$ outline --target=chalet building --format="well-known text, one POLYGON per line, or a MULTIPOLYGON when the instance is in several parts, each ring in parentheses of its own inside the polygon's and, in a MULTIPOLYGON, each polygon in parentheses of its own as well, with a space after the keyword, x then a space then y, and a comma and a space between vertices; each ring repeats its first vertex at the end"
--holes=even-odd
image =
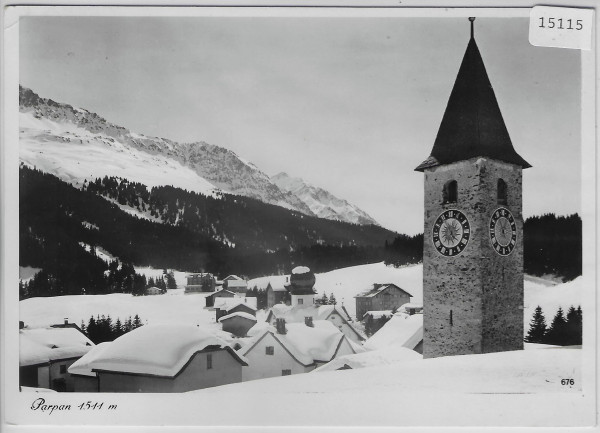
POLYGON ((72 327, 44 328, 31 329, 23 327, 19 332, 19 382, 20 386, 51 389, 57 391, 74 391, 73 379, 67 371, 70 365, 90 351, 95 344, 78 330, 72 327))
MULTIPOLYGON (((285 303, 289 296, 289 292, 284 284, 273 281, 273 282, 270 281, 267 285, 266 289, 267 299, 267 308, 270 308, 277 304, 285 303)), ((286 277, 286 284, 290 283, 289 282, 289 277, 286 277)))
POLYGON ((215 291, 216 283, 215 277, 209 273, 191 273, 186 275, 187 282, 184 293, 213 292, 215 291))
POLYGON ((229 332, 238 337, 245 337, 247 333, 257 322, 255 315, 246 311, 239 311, 246 305, 240 305, 234 308, 235 311, 229 312, 226 315, 219 318, 218 322, 222 324, 222 331, 229 332))
POLYGON ((373 286, 355 296, 356 302, 356 316, 357 320, 361 320, 368 311, 373 311, 392 310, 410 302, 412 295, 394 284, 373 284, 373 286))
POLYGON ((215 319, 218 322, 221 317, 237 312, 243 312, 255 316, 257 308, 257 298, 253 297, 235 297, 231 298, 217 298, 215 305, 215 310, 216 314, 215 319))
POLYGON ((307 319, 305 323, 286 323, 285 319, 278 319, 274 327, 266 324, 256 330, 250 343, 240 350, 248 362, 248 366, 243 368, 242 377, 244 381, 296 374, 309 372, 339 356, 355 353, 353 346, 348 340, 330 321, 314 321, 307 319))
POLYGON ((304 323, 307 317, 314 321, 329 321, 345 335, 345 337, 354 343, 359 343, 366 338, 351 324, 350 319, 337 305, 324 305, 320 306, 314 305, 304 305, 288 306, 283 304, 279 304, 271 308, 266 319, 271 325, 275 325, 277 319, 284 319, 288 323, 304 323))
POLYGON ((162 290, 157 287, 151 287, 147 289, 146 290, 146 295, 160 295, 162 290))
POLYGON ((192 325, 176 324, 164 324, 160 325, 146 325, 125 334, 109 344, 98 356, 87 364, 93 373, 97 374, 99 392, 184 392, 238 382, 242 381, 242 366, 248 365, 245 359, 237 353, 225 342, 212 333, 192 325))
POLYGON ((246 280, 243 279, 235 275, 228 275, 223 281, 223 288, 230 291, 238 293, 246 293, 247 289, 248 289, 246 280))
POLYGON ((214 293, 210 295, 208 295, 205 299, 205 306, 209 308, 214 307, 216 299, 219 298, 231 298, 236 296, 236 293, 232 291, 226 290, 219 290, 214 293))

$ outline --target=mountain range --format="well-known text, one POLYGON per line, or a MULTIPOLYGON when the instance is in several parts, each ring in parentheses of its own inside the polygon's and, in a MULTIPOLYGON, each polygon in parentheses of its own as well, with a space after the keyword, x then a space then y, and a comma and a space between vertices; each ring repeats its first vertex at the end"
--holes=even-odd
POLYGON ((311 186, 297 178, 292 178, 283 173, 271 178, 252 163, 246 161, 231 150, 204 142, 180 143, 166 138, 150 137, 133 132, 126 128, 109 122, 97 114, 87 110, 41 97, 29 89, 20 86, 20 162, 52 174, 76 186, 80 186, 87 181, 105 176, 117 176, 149 186, 168 185, 216 197, 221 193, 245 196, 279 206, 311 216, 363 225, 377 224, 373 218, 357 207, 321 188, 311 186))

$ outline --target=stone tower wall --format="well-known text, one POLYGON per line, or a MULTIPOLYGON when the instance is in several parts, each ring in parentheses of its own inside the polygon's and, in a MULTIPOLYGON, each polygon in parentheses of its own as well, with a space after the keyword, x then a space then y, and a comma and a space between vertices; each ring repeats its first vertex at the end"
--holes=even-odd
POLYGON ((522 306, 523 298, 521 190, 521 171, 519 167, 484 158, 475 158, 425 170, 424 253, 423 257, 424 275, 424 357, 431 357, 499 351, 522 348, 523 328, 522 306), (457 209, 464 213, 470 222, 471 237, 468 245, 461 254, 453 257, 441 256, 433 246, 431 239, 434 222, 442 212, 449 209, 457 209), (489 219, 497 207, 497 180, 500 176, 508 185, 508 203, 506 207, 512 212, 517 224, 517 245, 509 257, 501 257, 492 248, 489 236, 489 219), (443 185, 450 180, 457 180, 458 194, 456 203, 442 204, 443 185), (449 317, 452 310, 452 325, 449 317))

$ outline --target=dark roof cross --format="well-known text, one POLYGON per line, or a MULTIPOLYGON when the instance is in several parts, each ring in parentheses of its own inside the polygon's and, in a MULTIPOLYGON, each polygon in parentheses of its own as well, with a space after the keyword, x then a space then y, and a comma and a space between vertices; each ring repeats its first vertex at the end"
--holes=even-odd
POLYGON ((468 18, 471 24, 471 39, 474 39, 474 25, 475 17, 470 17, 468 18))

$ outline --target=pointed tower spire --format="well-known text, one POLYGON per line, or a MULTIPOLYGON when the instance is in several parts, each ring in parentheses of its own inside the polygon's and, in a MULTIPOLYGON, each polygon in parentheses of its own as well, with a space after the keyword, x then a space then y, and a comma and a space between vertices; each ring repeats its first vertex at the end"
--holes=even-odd
POLYGON ((518 165, 524 168, 532 167, 514 149, 478 48, 474 38, 474 17, 469 18, 471 26, 471 36, 453 88, 430 156, 414 170, 423 171, 427 168, 478 157, 488 157, 518 165))

